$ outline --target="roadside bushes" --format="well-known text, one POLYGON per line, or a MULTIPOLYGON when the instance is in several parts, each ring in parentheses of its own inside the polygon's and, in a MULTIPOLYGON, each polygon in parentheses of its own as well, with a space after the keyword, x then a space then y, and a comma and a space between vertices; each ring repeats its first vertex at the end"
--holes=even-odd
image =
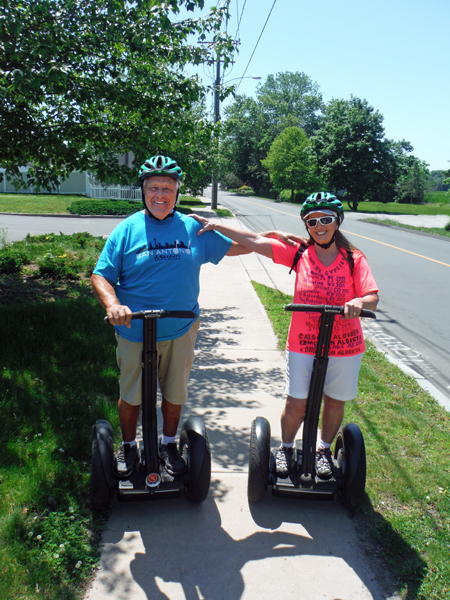
POLYGON ((41 260, 39 264, 39 275, 46 278, 59 280, 64 279, 74 280, 79 279, 79 273, 81 265, 75 263, 76 261, 68 259, 67 255, 59 256, 55 256, 48 252, 41 260))
POLYGON ((8 245, 0 250, 0 274, 10 274, 19 273, 24 265, 28 264, 30 261, 30 256, 25 252, 21 250, 15 248, 9 245, 8 245))
POLYGON ((92 235, 86 232, 68 235, 61 234, 45 234, 32 236, 28 234, 24 240, 5 245, 0 251, 0 275, 10 275, 26 273, 28 277, 42 277, 48 279, 59 280, 63 279, 76 280, 90 276, 106 240, 92 235))
POLYGON ((137 201, 104 200, 89 199, 72 202, 68 209, 71 214, 82 215, 98 215, 127 216, 139 211, 142 210, 142 203, 137 201))
MULTIPOLYGON (((129 216, 143 209, 143 204, 139 201, 102 200, 89 199, 72 202, 68 209, 71 214, 81 215, 116 216, 129 216)), ((185 214, 193 213, 187 205, 192 203, 199 207, 199 201, 195 199, 190 200, 182 198, 180 199, 184 206, 177 205, 176 210, 185 214)))
POLYGON ((291 190, 283 189, 279 194, 279 200, 280 200, 284 202, 292 202, 296 204, 300 204, 304 202, 306 200, 306 196, 308 196, 303 192, 295 192, 292 200, 292 192, 291 190))

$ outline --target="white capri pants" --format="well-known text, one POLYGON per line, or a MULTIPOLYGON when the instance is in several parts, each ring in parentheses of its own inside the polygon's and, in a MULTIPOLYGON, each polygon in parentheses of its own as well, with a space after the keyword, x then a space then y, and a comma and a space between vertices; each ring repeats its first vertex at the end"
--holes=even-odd
MULTIPOLYGON (((357 395, 357 387, 360 368, 364 352, 350 357, 329 357, 324 389, 324 393, 328 396, 334 399, 344 401, 353 400, 357 395)), ((307 398, 310 385, 311 375, 313 366, 314 356, 290 351, 286 351, 286 385, 285 390, 286 394, 292 397, 302 399, 307 398)))

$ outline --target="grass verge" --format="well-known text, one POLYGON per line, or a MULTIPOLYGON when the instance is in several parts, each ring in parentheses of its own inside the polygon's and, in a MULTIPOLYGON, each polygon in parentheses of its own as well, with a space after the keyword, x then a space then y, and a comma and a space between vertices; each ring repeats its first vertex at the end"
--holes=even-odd
MULTIPOLYGON (((410 377, 394 366, 368 342, 360 374, 358 399, 347 404, 345 421, 358 423, 364 435, 367 455, 367 477, 365 501, 354 517, 365 534, 364 545, 370 562, 371 557, 381 557, 395 577, 399 594, 403 600, 438 600, 450 598, 450 464, 448 458, 450 451, 450 415, 410 377)), ((257 283, 253 282, 254 287, 267 311, 279 341, 280 348, 284 348, 291 314, 284 312, 283 307, 292 301, 292 297, 257 283)))
POLYGON ((88 494, 90 474, 91 429, 97 418, 105 418, 118 428, 116 403, 117 379, 113 329, 103 324, 104 312, 94 299, 87 280, 90 270, 105 241, 85 233, 71 236, 29 236, 26 241, 4 246, 0 252, 0 258, 10 251, 28 258, 16 272, 0 273, 0 297, 2 304, 2 318, 0 324, 0 408, 2 416, 0 466, 0 597, 15 600, 42 598, 46 600, 72 600, 80 597, 99 557, 99 531, 101 524, 94 519, 88 507, 88 494), (56 270, 41 274, 39 267, 48 254, 57 257, 64 253, 65 267, 74 275, 70 278, 56 270))
POLYGON ((382 225, 386 225, 404 228, 408 229, 422 232, 446 237, 450 237, 450 229, 442 228, 434 228, 418 227, 405 224, 389 219, 385 219, 381 221, 378 219, 370 219, 369 217, 368 221, 378 223, 382 225))
MULTIPOLYGON (((365 214, 376 213, 385 214, 408 215, 450 215, 450 195, 446 192, 437 192, 432 199, 435 201, 422 204, 406 204, 391 202, 387 203, 366 201, 358 203, 358 213, 365 214), (441 194, 436 202, 436 194, 441 194)), ((348 204, 344 199, 343 204, 345 212, 350 212, 350 207, 349 209, 348 204)))

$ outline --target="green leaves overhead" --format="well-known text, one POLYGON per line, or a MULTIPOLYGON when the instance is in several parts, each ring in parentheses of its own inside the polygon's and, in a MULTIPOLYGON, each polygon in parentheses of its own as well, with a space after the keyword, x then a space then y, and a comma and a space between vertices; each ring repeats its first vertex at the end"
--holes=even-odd
POLYGON ((185 116, 192 104, 202 98, 203 90, 197 77, 188 77, 182 70, 188 64, 211 63, 218 49, 224 61, 230 60, 234 46, 232 40, 220 31, 225 8, 213 8, 203 18, 178 20, 180 7, 191 11, 204 5, 203 0, 189 1, 138 0, 132 4, 121 0, 5 0, 0 15, 0 164, 20 179, 18 167, 31 163, 29 182, 44 187, 57 184, 57 179, 73 170, 90 170, 118 180, 118 171, 107 158, 132 150, 138 159, 162 148, 168 155, 174 137, 188 141, 191 131, 208 130, 207 123, 193 125, 185 116), (210 44, 197 44, 197 39, 207 37, 210 44))

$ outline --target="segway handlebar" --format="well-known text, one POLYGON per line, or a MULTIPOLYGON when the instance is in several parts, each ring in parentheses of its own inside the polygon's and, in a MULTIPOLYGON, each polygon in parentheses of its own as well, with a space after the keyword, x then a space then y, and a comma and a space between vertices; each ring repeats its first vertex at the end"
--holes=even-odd
MULTIPOLYGON (((317 305, 299 304, 290 304, 284 307, 285 312, 286 311, 313 312, 317 312, 321 314, 328 313, 333 313, 339 315, 344 315, 344 306, 317 305)), ((362 309, 359 317, 371 318, 376 319, 375 312, 367 309, 362 309)))
MULTIPOLYGON (((143 320, 149 318, 176 318, 195 319, 199 316, 195 312, 191 311, 187 311, 167 310, 161 309, 163 310, 147 310, 132 312, 131 316, 131 320, 139 319, 143 320)), ((107 316, 103 318, 105 323, 110 323, 107 316)))

